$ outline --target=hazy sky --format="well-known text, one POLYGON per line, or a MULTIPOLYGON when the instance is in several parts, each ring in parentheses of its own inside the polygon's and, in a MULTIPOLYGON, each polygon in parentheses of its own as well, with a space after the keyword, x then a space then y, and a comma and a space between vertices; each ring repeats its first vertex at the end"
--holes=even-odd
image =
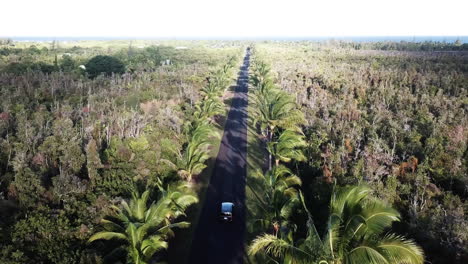
POLYGON ((332 36, 365 36, 376 35, 383 36, 396 35, 401 36, 444 35, 459 36, 468 35, 468 0, 390 0, 386 1, 374 0, 288 0, 278 1, 238 0, 234 1, 216 0, 75 0, 2 0, 0 20, 0 36, 50 36, 54 37, 67 36, 98 36, 109 37, 116 36, 139 37, 272 37, 276 36, 291 37, 332 36))

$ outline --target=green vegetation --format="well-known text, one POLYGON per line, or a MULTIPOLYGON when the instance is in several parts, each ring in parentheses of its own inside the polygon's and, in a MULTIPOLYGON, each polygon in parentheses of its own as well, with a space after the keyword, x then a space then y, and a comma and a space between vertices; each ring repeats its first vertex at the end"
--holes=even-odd
MULTIPOLYGON (((258 42, 252 48, 249 97, 248 168, 246 196, 247 217, 246 252, 251 263, 465 263, 468 258, 468 114, 468 63, 467 44, 390 42, 360 43, 337 41, 321 42, 258 42)), ((227 92, 246 44, 241 42, 201 41, 127 41, 26 43, 0 39, 0 222, 0 262, 8 264, 25 263, 158 263, 187 260, 192 236, 211 171, 226 113, 227 92)))
MULTIPOLYGON (((121 74, 125 72, 125 65, 121 61, 114 57, 108 56, 99 55, 92 58, 86 63, 85 67, 87 72, 91 78, 94 78, 101 74, 111 75, 112 73, 121 74)), ((70 61, 69 56, 65 56, 62 63, 66 68, 70 66, 70 61)))
POLYGON ((112 43, 103 50, 104 42, 88 46, 86 42, 69 45, 53 43, 48 47, 14 46, 14 51, 0 57, 0 93, 2 97, 0 109, 0 263, 142 263, 167 261, 167 247, 180 228, 189 226, 188 211, 198 209, 194 205, 198 200, 198 184, 192 181, 184 171, 190 171, 190 176, 197 176, 203 169, 213 147, 219 145, 217 134, 217 120, 226 114, 220 93, 205 98, 204 87, 213 86, 216 91, 224 91, 232 75, 242 49, 241 45, 212 48, 207 45, 178 44, 187 45, 187 49, 179 50, 169 46, 146 43, 143 49, 112 43), (93 78, 80 67, 100 55, 118 59, 127 69, 124 75, 114 74, 93 78), (19 56, 23 65, 52 65, 54 70, 46 72, 30 67, 14 73, 9 70, 19 56))
POLYGON ((257 164, 259 172, 249 167, 247 183, 248 228, 247 243, 251 262, 258 263, 424 263, 465 263, 467 256, 467 197, 468 189, 467 166, 467 124, 467 55, 461 44, 421 43, 356 43, 331 41, 327 43, 302 42, 260 43, 256 45, 251 79, 253 98, 253 127, 264 144, 255 144, 269 152, 269 165, 257 164), (285 188, 289 191, 276 201, 262 182, 271 178, 278 165, 289 170, 282 176, 286 179, 294 174, 290 185, 278 182, 278 193, 285 188), (287 105, 288 124, 282 124, 279 118, 270 113, 287 105), (262 226, 257 223, 266 218, 272 218, 271 223, 262 226), (265 203, 275 207, 262 212, 265 203), (368 218, 373 214, 381 216, 377 218, 368 218), (276 209, 279 214, 269 217, 276 209))
POLYGON ((281 262, 306 263, 423 263, 424 257, 422 250, 412 241, 390 233, 382 234, 386 229, 390 227, 393 221, 398 221, 399 215, 397 211, 373 197, 369 197, 371 189, 361 186, 341 188, 333 192, 330 204, 330 214, 327 224, 327 228, 324 239, 320 239, 309 212, 307 226, 307 235, 305 239, 293 242, 293 236, 288 234, 278 235, 265 234, 256 238, 248 250, 250 255, 267 254, 281 262))
POLYGON ((146 190, 140 197, 137 193, 133 193, 129 204, 125 201, 120 202, 122 207, 112 206, 116 213, 105 217, 101 220, 101 224, 105 230, 94 234, 89 238, 89 242, 100 240, 114 240, 121 241, 125 247, 118 246, 111 251, 106 257, 109 259, 125 250, 131 258, 133 263, 139 264, 148 263, 154 257, 155 253, 168 247, 167 239, 170 238, 173 233, 172 229, 187 227, 190 223, 182 221, 180 222, 174 222, 178 217, 183 216, 187 207, 197 202, 196 196, 188 194, 183 185, 175 187, 169 186, 166 191, 160 186, 161 197, 157 198, 157 202, 148 206, 149 202, 150 191, 146 190))

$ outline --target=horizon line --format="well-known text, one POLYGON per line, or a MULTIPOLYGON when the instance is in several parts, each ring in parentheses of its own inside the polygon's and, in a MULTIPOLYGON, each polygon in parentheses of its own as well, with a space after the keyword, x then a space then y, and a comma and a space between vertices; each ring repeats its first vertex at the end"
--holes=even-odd
POLYGON ((369 42, 409 42, 418 43, 427 42, 452 43, 459 41, 464 44, 468 43, 468 35, 429 35, 425 36, 421 35, 414 36, 404 35, 389 35, 385 36, 381 35, 358 35, 352 36, 348 35, 340 36, 261 36, 254 37, 242 36, 199 36, 201 37, 192 36, 109 36, 45 36, 0 36, 0 38, 21 42, 34 42, 63 41, 116 41, 120 40, 135 41, 194 41, 255 41, 301 41, 320 42, 337 40, 338 41, 360 42, 364 43, 369 42))

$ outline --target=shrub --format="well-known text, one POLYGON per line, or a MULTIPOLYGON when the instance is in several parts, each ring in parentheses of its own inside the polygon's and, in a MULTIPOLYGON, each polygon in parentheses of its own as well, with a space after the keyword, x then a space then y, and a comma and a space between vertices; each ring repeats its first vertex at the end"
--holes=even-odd
POLYGON ((106 75, 109 75, 113 73, 117 73, 120 74, 125 72, 125 65, 118 59, 114 57, 110 56, 107 56, 99 55, 94 57, 84 66, 86 66, 86 70, 89 75, 89 77, 94 78, 99 75, 103 73, 106 75))
POLYGON ((63 55, 62 58, 60 65, 60 68, 65 72, 70 72, 74 70, 75 68, 75 62, 71 56, 67 55, 63 55))
POLYGON ((11 63, 7 66, 6 67, 4 71, 8 73, 19 75, 23 74, 29 71, 42 72, 48 74, 49 74, 57 70, 57 69, 54 65, 43 62, 32 63, 26 63, 15 62, 11 63))
POLYGON ((29 66, 27 64, 23 63, 14 62, 9 64, 5 67, 4 72, 19 75, 24 73, 28 71, 29 66))

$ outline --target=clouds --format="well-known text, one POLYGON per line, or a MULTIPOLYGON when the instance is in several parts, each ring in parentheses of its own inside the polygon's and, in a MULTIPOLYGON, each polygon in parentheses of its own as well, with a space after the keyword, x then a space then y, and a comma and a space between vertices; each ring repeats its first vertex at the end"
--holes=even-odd
POLYGON ((324 1, 304 0, 266 1, 244 0, 232 1, 210 0, 193 1, 177 0, 166 1, 140 0, 125 1, 121 0, 89 0, 73 1, 45 0, 41 1, 29 0, 16 0, 2 3, 2 16, 0 16, 0 36, 108 36, 151 37, 258 37, 284 36, 289 37, 322 36, 379 35, 468 35, 468 28, 464 19, 464 10, 468 9, 467 1, 460 0, 431 1, 407 0, 379 1, 375 0, 332 0, 324 1))

